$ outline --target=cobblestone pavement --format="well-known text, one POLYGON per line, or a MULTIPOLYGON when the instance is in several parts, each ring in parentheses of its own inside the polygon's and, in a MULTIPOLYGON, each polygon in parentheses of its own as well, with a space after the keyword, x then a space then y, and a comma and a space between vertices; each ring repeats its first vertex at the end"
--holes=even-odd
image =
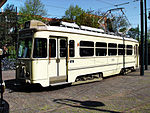
POLYGON ((114 113, 125 112, 129 113, 133 112, 138 113, 149 113, 150 111, 150 70, 145 71, 145 76, 140 76, 139 74, 139 70, 135 71, 137 72, 133 72, 126 75, 119 75, 107 78, 101 81, 86 84, 70 86, 62 86, 42 88, 38 86, 34 85, 30 86, 14 86, 11 84, 13 81, 8 79, 14 79, 15 75, 15 71, 4 71, 3 74, 3 79, 6 80, 6 86, 7 86, 6 90, 4 94, 4 99, 9 103, 10 107, 10 113, 97 113, 101 112, 106 113, 114 113))

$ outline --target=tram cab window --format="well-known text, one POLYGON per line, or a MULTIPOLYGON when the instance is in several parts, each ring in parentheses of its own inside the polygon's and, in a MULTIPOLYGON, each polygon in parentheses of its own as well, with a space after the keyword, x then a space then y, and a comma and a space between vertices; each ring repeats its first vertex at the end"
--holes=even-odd
POLYGON ((123 44, 118 44, 118 55, 125 55, 125 45, 123 44))
POLYGON ((19 41, 19 45, 18 58, 30 58, 31 54, 32 43, 32 39, 30 38, 25 38, 20 40, 19 41))
POLYGON ((128 45, 126 46, 127 50, 127 55, 132 55, 133 51, 132 48, 133 50, 132 45, 128 45))
POLYGON ((66 40, 62 39, 60 41, 60 57, 66 57, 67 52, 66 49, 66 40))
POLYGON ((69 57, 74 57, 75 55, 75 48, 74 45, 75 47, 74 40, 70 40, 69 43, 69 57))
POLYGON ((107 43, 101 42, 96 42, 96 56, 106 56, 107 54, 107 43))
POLYGON ((80 41, 80 55, 81 57, 86 56, 93 56, 94 54, 94 42, 90 41, 80 41))
POLYGON ((34 42, 34 47, 33 54, 33 58, 46 58, 47 56, 47 39, 40 38, 36 38, 34 42))
POLYGON ((49 39, 49 57, 53 57, 51 58, 56 57, 56 40, 54 39, 49 39))
POLYGON ((113 56, 114 54, 114 56, 117 55, 117 44, 113 43, 109 43, 108 46, 108 54, 109 56, 113 56))

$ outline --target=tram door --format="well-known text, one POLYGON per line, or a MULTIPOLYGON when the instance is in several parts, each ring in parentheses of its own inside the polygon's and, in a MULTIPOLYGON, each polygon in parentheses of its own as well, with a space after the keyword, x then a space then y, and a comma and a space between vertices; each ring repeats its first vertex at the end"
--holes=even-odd
POLYGON ((66 62, 67 56, 67 42, 66 38, 57 37, 53 37, 49 39, 49 55, 50 59, 52 59, 49 67, 50 69, 50 70, 49 74, 51 75, 50 78, 50 83, 55 83, 66 82, 67 80, 67 66, 66 68, 67 64, 66 66, 67 60, 66 62), (55 58, 53 60, 52 58, 55 56, 55 58), (52 56, 53 54, 54 56, 52 56), (52 74, 53 72, 53 76, 52 74))

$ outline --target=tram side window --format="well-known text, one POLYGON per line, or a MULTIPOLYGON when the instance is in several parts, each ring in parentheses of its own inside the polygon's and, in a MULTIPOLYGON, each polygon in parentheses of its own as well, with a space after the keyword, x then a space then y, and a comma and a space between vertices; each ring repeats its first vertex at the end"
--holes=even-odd
POLYGON ((60 39, 60 57, 66 57, 67 52, 66 49, 66 40, 62 39, 61 41, 60 39))
POLYGON ((118 55, 125 55, 125 45, 123 44, 118 44, 118 55))
POLYGON ((132 49, 132 45, 128 45, 126 46, 127 50, 127 55, 132 55, 133 51, 132 49))
POLYGON ((54 39, 50 39, 49 42, 49 57, 56 57, 56 40, 54 39))
POLYGON ((69 55, 70 57, 74 57, 75 55, 75 46, 74 42, 75 44, 74 40, 70 40, 69 43, 69 55))
POLYGON ((46 58, 47 56, 47 39, 40 38, 36 38, 34 42, 34 49, 33 54, 33 58, 46 58))
POLYGON ((96 42, 96 56, 106 56, 107 54, 107 43, 100 42, 96 42))
POLYGON ((80 41, 80 55, 81 57, 86 56, 93 56, 94 54, 94 42, 90 41, 80 41))
POLYGON ((117 55, 117 44, 113 43, 109 43, 108 46, 108 54, 109 56, 113 56, 114 54, 114 56, 117 55))

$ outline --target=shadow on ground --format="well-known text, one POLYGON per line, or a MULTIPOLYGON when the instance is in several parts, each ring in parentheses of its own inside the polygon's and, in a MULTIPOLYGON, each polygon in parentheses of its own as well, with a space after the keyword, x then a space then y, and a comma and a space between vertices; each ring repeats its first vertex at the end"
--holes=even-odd
POLYGON ((9 89, 11 93, 12 92, 24 92, 28 93, 35 92, 39 92, 50 91, 62 89, 70 86, 70 84, 64 85, 56 86, 42 87, 41 85, 37 84, 19 84, 15 81, 17 80, 11 79, 13 80, 5 80, 6 89, 9 89))
POLYGON ((99 111, 100 112, 105 112, 116 113, 120 113, 120 112, 108 110, 102 109, 97 108, 100 107, 105 106, 105 104, 101 102, 95 101, 82 101, 70 99, 56 99, 52 101, 54 102, 62 105, 66 105, 71 107, 80 108, 86 109, 99 111))

